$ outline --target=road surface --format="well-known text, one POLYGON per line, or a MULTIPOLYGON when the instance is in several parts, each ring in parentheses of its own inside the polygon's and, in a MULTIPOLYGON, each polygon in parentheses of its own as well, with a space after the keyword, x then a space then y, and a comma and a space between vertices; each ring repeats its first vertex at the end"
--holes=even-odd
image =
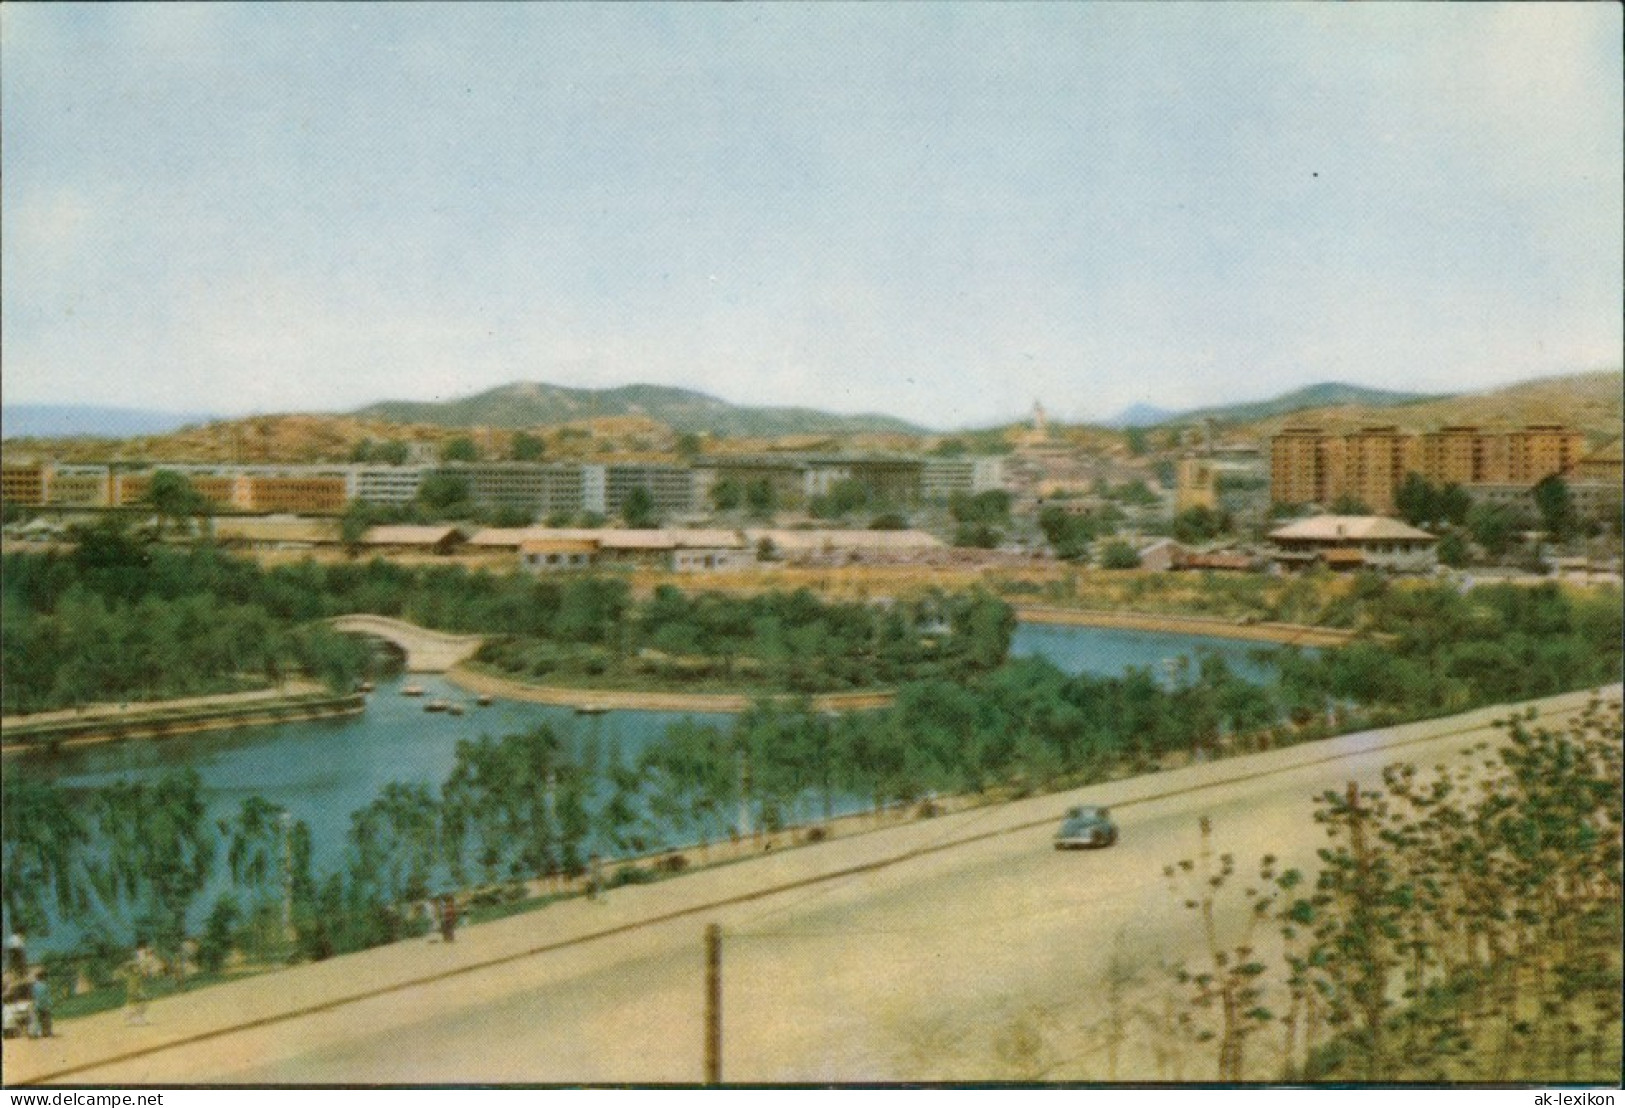
MULTIPOLYGON (((1212 1080, 1210 1048, 1158 1053, 1153 1036, 1126 1043, 1114 1066, 1103 1048, 1110 969, 1139 980, 1132 1002, 1153 1007, 1168 993, 1162 963, 1199 952, 1196 924, 1169 886, 1163 867, 1196 854, 1201 816, 1212 818, 1216 849, 1235 853, 1241 875, 1253 874, 1263 853, 1309 867, 1323 838, 1311 819, 1314 795, 1354 779, 1375 783, 1384 764, 1403 759, 1426 769, 1499 734, 1490 723, 1511 713, 1497 708, 945 816, 762 857, 464 930, 453 944, 416 940, 152 1004, 147 1027, 128 1027, 117 1012, 68 1023, 57 1041, 6 1043, 7 1083, 188 1085, 521 1083, 602 1084, 697 1083, 703 1079, 704 925, 718 922, 723 932, 723 1080, 732 1083, 967 1082, 981 1080, 1212 1080), (1122 830, 1119 846, 1100 852, 1056 852, 1049 841, 1066 807, 1082 802, 1111 804, 1122 830)), ((1543 720, 1577 708, 1587 693, 1542 701, 1543 720)))

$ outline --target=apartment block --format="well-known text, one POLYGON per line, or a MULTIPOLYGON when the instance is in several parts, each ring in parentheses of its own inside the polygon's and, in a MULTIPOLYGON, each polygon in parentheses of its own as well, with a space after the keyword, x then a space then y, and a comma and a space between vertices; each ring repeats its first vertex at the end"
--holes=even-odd
POLYGON ((46 468, 41 463, 7 463, 0 467, 0 502, 30 507, 44 505, 46 497, 46 468))
POLYGON ((1488 431, 1472 426, 1451 426, 1417 435, 1390 427, 1370 427, 1345 435, 1331 435, 1317 428, 1286 428, 1272 440, 1271 500, 1275 503, 1328 503, 1343 495, 1362 502, 1375 512, 1391 512, 1395 496, 1406 475, 1414 472, 1436 485, 1458 485, 1469 490, 1502 490, 1495 495, 1512 495, 1512 490, 1527 489, 1550 475, 1572 472, 1584 456, 1584 435, 1560 425, 1533 425, 1514 431, 1488 431))
POLYGON ((1341 489, 1342 440, 1316 427, 1287 427, 1273 438, 1271 444, 1271 502, 1282 504, 1328 504, 1338 496, 1341 489))

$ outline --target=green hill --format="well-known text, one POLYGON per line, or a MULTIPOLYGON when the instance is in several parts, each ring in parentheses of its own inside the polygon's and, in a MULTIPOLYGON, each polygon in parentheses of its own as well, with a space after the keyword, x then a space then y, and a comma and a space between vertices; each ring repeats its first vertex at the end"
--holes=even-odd
POLYGON ((776 436, 800 434, 924 433, 924 429, 897 418, 874 414, 845 415, 804 408, 738 406, 709 395, 685 389, 650 385, 632 385, 600 390, 570 388, 535 382, 517 382, 464 398, 440 402, 383 401, 351 413, 360 418, 451 427, 532 428, 606 417, 635 416, 662 423, 680 432, 703 432, 731 436, 776 436))

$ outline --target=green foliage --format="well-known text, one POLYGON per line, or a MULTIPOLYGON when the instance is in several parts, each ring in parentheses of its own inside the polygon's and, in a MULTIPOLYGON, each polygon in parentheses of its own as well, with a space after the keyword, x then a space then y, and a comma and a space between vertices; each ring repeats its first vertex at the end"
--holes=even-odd
POLYGON ((534 462, 543 459, 546 451, 545 440, 540 437, 524 431, 516 431, 512 437, 510 448, 510 456, 514 461, 525 462, 534 462))
POLYGON ((989 490, 977 494, 955 493, 950 497, 949 507, 952 517, 959 523, 971 525, 983 525, 990 528, 1009 524, 1010 494, 1003 490, 989 490))
POLYGON ((1002 540, 1002 533, 991 525, 984 523, 961 523, 956 528, 953 539, 953 545, 959 547, 983 549, 996 549, 1002 540))
POLYGON ((1514 548, 1522 531, 1527 530, 1532 522, 1520 513, 1504 505, 1492 503, 1481 503, 1470 507, 1464 522, 1473 539, 1493 558, 1503 557, 1514 548))
POLYGON ((1578 518, 1572 496, 1565 481, 1560 476, 1552 475, 1543 479, 1535 485, 1532 494, 1544 528, 1556 542, 1565 542, 1574 537, 1578 530, 1578 518))
POLYGON ((1187 509, 1174 517, 1171 534, 1180 542, 1193 545, 1209 542, 1230 530, 1232 522, 1227 514, 1201 505, 1187 509))
POLYGON ((472 486, 469 478, 464 474, 449 470, 436 470, 425 474, 419 486, 415 501, 430 519, 462 519, 471 517, 477 512, 472 497, 472 486))
POLYGON ((732 478, 725 478, 713 484, 710 494, 712 504, 717 511, 722 512, 736 510, 744 501, 744 489, 740 482, 732 478))
POLYGON ((443 443, 440 450, 440 459, 444 462, 474 462, 479 460, 479 449, 472 439, 466 436, 456 436, 443 443))
POLYGON ((1468 495, 1459 485, 1451 484, 1440 487, 1434 485, 1419 474, 1412 472, 1407 474, 1395 496, 1395 506, 1401 517, 1414 526, 1463 525, 1473 505, 1468 495))
POLYGON ((656 524, 655 504, 653 494, 645 486, 637 486, 628 491, 621 506, 622 517, 628 527, 635 528, 647 528, 656 524))
POLYGON ((173 470, 159 469, 152 476, 145 500, 161 518, 177 525, 188 519, 206 513, 212 505, 196 488, 185 474, 173 470))
POLYGON ((871 499, 870 487, 862 482, 851 479, 843 479, 833 483, 826 494, 814 497, 808 505, 813 515, 821 519, 839 519, 869 506, 871 499))
POLYGON ((1139 556, 1132 546, 1121 540, 1114 540, 1105 546, 1101 554, 1101 567, 1107 569, 1117 570, 1138 568, 1139 556))
POLYGON ((1221 936, 1214 907, 1236 870, 1226 855, 1214 866, 1204 819, 1202 856, 1166 869, 1199 919, 1210 962, 1199 970, 1177 969, 1176 982, 1188 990, 1189 1022, 1211 1026, 1199 1040, 1219 1043, 1219 1080, 1459 1082, 1618 1080, 1621 914, 1620 707, 1594 701, 1567 726, 1548 729, 1521 718, 1502 722, 1508 737, 1492 759, 1438 767, 1430 779, 1403 762, 1385 768, 1381 788, 1348 787, 1321 794, 1314 818, 1328 836, 1312 880, 1263 858, 1258 882, 1244 891, 1246 909, 1239 936, 1221 936), (1269 1025, 1279 1029, 1284 1067, 1279 1074, 1246 1074, 1241 1045, 1269 1025), (1261 959, 1253 953, 1251 926, 1268 918, 1281 929, 1280 960, 1261 959))
POLYGON ((755 519, 770 519, 777 507, 777 496, 773 485, 770 480, 763 478, 748 483, 745 489, 746 506, 755 519))
POLYGON ((1437 558, 1442 565, 1454 568, 1465 567, 1469 562, 1469 552, 1465 541, 1458 531, 1450 531, 1442 535, 1436 549, 1437 558))

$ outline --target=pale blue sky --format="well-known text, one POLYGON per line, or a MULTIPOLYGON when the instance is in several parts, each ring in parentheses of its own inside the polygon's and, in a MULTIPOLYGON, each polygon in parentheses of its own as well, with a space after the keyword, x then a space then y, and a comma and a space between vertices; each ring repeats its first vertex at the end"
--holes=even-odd
POLYGON ((1037 398, 1060 419, 1102 419, 1137 401, 1169 408, 1260 397, 1324 379, 1415 390, 1475 389, 1529 377, 1619 365, 1622 340, 1621 8, 1617 5, 1009 4, 841 4, 0 6, 3 137, 3 379, 6 403, 74 402, 224 412, 349 409, 380 398, 443 399, 522 379, 593 388, 643 381, 694 387, 736 402, 886 412, 938 427, 983 424, 1025 412, 1037 398))

